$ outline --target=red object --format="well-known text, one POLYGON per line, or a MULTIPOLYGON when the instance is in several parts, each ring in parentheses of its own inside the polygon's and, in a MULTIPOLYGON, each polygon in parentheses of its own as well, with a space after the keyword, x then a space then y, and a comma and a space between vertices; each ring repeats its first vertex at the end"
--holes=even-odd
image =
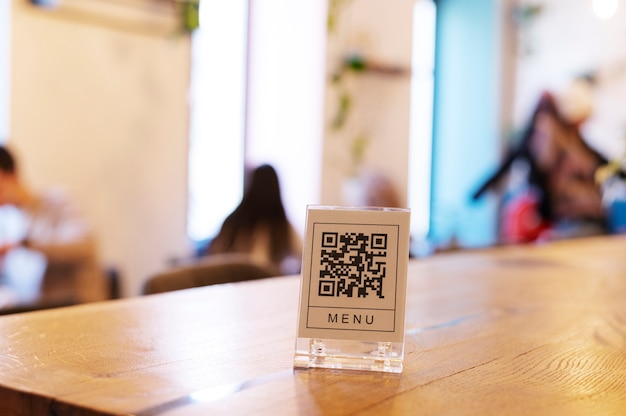
POLYGON ((516 243, 531 242, 536 240, 550 228, 550 223, 541 218, 538 209, 538 201, 534 194, 529 191, 513 197, 504 206, 502 221, 502 232, 504 241, 508 243, 516 243))

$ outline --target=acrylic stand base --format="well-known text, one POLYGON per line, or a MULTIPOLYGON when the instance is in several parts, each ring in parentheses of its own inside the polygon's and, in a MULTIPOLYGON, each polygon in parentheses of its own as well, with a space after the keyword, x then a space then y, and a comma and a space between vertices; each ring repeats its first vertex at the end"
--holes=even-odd
POLYGON ((297 338, 294 367, 299 368, 324 368, 401 373, 403 368, 403 343, 342 340, 306 338, 297 338))

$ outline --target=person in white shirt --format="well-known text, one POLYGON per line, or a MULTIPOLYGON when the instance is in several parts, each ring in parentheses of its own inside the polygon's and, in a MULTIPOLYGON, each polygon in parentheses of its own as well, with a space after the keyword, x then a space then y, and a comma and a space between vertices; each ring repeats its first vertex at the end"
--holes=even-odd
POLYGON ((40 300, 65 301, 80 303, 103 300, 109 297, 108 284, 105 272, 98 259, 96 241, 92 228, 74 205, 67 194, 59 190, 49 190, 42 192, 34 192, 21 180, 15 158, 5 146, 0 146, 0 206, 14 206, 21 212, 24 220, 22 236, 18 241, 5 241, 0 247, 0 258, 4 258, 13 249, 24 247, 44 255, 47 264, 41 287, 40 300))

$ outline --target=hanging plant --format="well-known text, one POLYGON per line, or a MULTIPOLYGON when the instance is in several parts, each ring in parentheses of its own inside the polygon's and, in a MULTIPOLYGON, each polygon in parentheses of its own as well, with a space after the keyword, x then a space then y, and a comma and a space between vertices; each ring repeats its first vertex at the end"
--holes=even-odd
POLYGON ((330 32, 334 31, 337 25, 338 17, 341 11, 346 4, 352 0, 330 0, 328 5, 327 24, 327 31, 330 32))
POLYGON ((180 10, 181 16, 182 28, 184 32, 191 33, 196 30, 199 26, 199 16, 200 0, 185 0, 180 3, 180 10))
POLYGON ((513 7, 512 12, 513 18, 516 23, 520 26, 525 25, 532 21, 537 17, 543 12, 543 6, 540 4, 524 4, 522 5, 517 5, 513 7))
POLYGON ((519 49, 522 55, 528 56, 534 54, 536 40, 532 28, 533 24, 542 13, 544 9, 543 4, 523 4, 512 7, 512 17, 518 29, 519 43, 520 44, 519 49))

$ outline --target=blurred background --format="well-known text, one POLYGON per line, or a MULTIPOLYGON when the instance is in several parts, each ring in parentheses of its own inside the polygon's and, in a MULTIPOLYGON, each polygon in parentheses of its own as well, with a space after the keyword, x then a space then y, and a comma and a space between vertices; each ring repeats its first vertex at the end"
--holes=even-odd
POLYGON ((364 202, 363 178, 379 175, 387 179, 396 192, 395 204, 411 207, 413 253, 425 256, 437 249, 482 247, 497 244, 500 197, 495 193, 473 202, 470 195, 497 167, 516 132, 524 126, 542 90, 561 91, 575 76, 593 76, 593 115, 583 127, 584 137, 608 159, 622 158, 626 133, 626 49, 626 3, 621 0, 327 0, 13 0, 0 2, 0 137, 16 150, 28 182, 37 189, 60 184, 68 189, 97 230, 102 260, 120 270, 122 296, 137 296, 145 279, 175 259, 190 255, 198 242, 211 237, 242 196, 244 167, 271 162, 279 174, 289 218, 303 235, 307 204, 346 205, 364 202))

